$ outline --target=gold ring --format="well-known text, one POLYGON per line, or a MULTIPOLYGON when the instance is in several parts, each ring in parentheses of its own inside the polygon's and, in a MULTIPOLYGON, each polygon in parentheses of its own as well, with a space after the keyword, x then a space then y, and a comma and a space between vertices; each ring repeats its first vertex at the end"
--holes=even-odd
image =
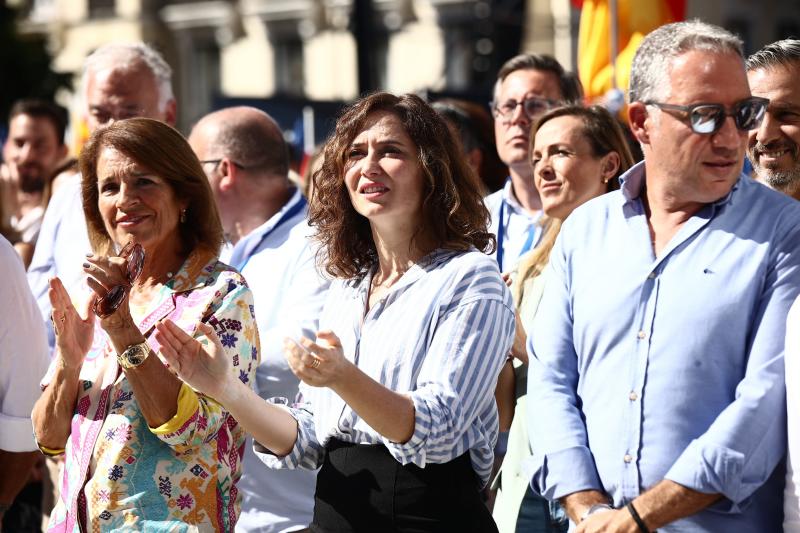
POLYGON ((312 368, 317 369, 320 365, 321 361, 319 358, 315 357, 314 358, 311 364, 311 366, 312 368))

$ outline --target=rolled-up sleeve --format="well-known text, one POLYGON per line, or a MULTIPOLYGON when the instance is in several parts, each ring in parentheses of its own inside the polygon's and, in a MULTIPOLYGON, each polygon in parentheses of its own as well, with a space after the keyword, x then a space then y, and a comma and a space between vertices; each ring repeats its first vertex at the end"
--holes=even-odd
MULTIPOLYGON (((415 406, 415 427, 411 439, 404 443, 396 443, 384 438, 383 442, 394 457, 403 464, 413 463, 423 468, 428 463, 442 463, 467 450, 492 449, 497 435, 496 414, 491 411, 496 380, 512 342, 515 324, 513 311, 502 297, 503 293, 499 289, 494 297, 485 296, 459 302, 457 306, 447 312, 439 323, 421 369, 417 389, 408 393, 415 406), (465 449, 453 451, 459 445, 465 449)), ((487 478, 491 463, 491 453, 481 468, 478 474, 483 478, 487 478)))
POLYGON ((300 404, 290 408, 285 398, 273 398, 266 401, 285 409, 297 421, 298 429, 297 437, 290 453, 284 456, 278 456, 271 453, 267 450, 254 442, 254 450, 258 458, 267 466, 274 469, 293 469, 300 468, 314 470, 322 464, 325 452, 323 445, 317 439, 313 415, 310 404, 300 404))
POLYGON ((46 372, 49 364, 49 353, 44 325, 34 299, 27 284, 21 260, 8 242, 0 236, 0 268, 5 278, 0 285, 0 308, 15 310, 5 313, 0 325, 0 449, 11 452, 35 451, 37 447, 34 440, 30 415, 34 404, 41 393, 39 382, 46 372))
POLYGON ((748 497, 768 479, 786 452, 786 426, 784 348, 786 317, 800 287, 800 269, 795 251, 800 248, 800 231, 792 227, 785 239, 777 239, 773 245, 778 250, 774 253, 764 281, 762 295, 752 326, 744 377, 736 388, 734 400, 718 416, 706 432, 692 441, 668 471, 666 478, 700 492, 722 494, 731 503, 723 508, 735 513, 747 503, 748 497))
POLYGON ((578 361, 573 342, 573 323, 565 258, 560 237, 551 254, 547 284, 533 324, 524 325, 530 333, 527 346, 529 357, 527 411, 530 443, 533 454, 531 465, 533 473, 531 483, 532 489, 551 501, 581 490, 603 490, 594 460, 588 445, 586 428, 582 417, 577 390, 579 372, 578 361))

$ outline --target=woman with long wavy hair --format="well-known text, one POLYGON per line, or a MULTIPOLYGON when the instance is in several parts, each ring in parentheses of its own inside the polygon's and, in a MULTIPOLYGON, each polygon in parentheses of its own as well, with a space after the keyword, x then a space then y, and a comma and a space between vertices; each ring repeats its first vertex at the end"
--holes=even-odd
POLYGON ((260 457, 271 467, 319 468, 312 531, 496 532, 496 527, 478 492, 488 481, 498 429, 497 411, 492 391, 512 341, 514 326, 513 304, 494 261, 484 253, 494 245, 475 174, 468 168, 445 122, 417 96, 376 93, 361 99, 345 111, 325 148, 322 167, 314 174, 315 193, 310 209, 310 222, 315 228, 326 270, 334 278, 315 339, 286 340, 286 356, 293 371, 301 380, 302 403, 292 407, 260 402, 249 389, 228 378, 226 359, 216 357, 217 344, 207 349, 167 323, 159 325, 164 355, 182 369, 182 378, 226 405, 262 446, 260 457))

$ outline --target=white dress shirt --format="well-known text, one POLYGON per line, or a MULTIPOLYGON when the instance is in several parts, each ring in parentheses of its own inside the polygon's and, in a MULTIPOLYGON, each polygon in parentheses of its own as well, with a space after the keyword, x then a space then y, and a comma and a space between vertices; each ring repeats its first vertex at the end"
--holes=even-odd
POLYGON ((4 311, 0 326, 0 450, 11 452, 23 452, 36 450, 30 417, 33 406, 41 392, 39 381, 47 370, 49 359, 45 330, 35 301, 26 284, 24 268, 19 256, 7 240, 0 235, 0 270, 3 274, 0 284, 0 306, 4 311))
POLYGON ((58 276, 72 297, 82 292, 86 277, 82 267, 86 254, 91 252, 81 197, 81 175, 76 173, 72 176, 59 188, 51 199, 45 212, 33 257, 28 270, 28 282, 40 310, 47 331, 48 341, 51 351, 55 345, 55 339, 50 320, 51 307, 48 295, 49 279, 58 276))
POLYGON ((511 179, 508 178, 503 188, 485 197, 484 203, 490 214, 489 232, 495 234, 498 240, 496 249, 491 256, 497 260, 501 272, 510 272, 515 270, 519 257, 537 245, 542 233, 540 222, 542 210, 532 215, 525 210, 518 201, 513 193, 511 179), (531 232, 533 233, 528 249, 525 249, 525 245, 528 241, 531 232), (500 242, 500 232, 502 232, 504 241, 500 242), (502 255, 502 261, 498 260, 498 255, 502 255))
POLYGON ((787 471, 784 498, 784 533, 800 533, 800 332, 800 297, 794 303, 789 311, 786 328, 785 361, 785 369, 788 433, 787 464, 787 471))
MULTIPOLYGON (((261 344, 261 361, 256 373, 255 391, 263 397, 281 396, 294 399, 297 395, 299 381, 289 368, 282 351, 283 337, 314 337, 329 281, 318 274, 315 264, 315 247, 309 238, 311 231, 306 221, 306 211, 301 193, 297 190, 287 204, 264 224, 224 251, 221 260, 241 270, 254 295, 255 313, 261 344)), ((249 436, 243 460, 243 475, 237 487, 243 496, 242 511, 236 527, 237 532, 277 533, 305 528, 312 521, 316 475, 315 471, 274 471, 267 468, 254 454, 249 436)))

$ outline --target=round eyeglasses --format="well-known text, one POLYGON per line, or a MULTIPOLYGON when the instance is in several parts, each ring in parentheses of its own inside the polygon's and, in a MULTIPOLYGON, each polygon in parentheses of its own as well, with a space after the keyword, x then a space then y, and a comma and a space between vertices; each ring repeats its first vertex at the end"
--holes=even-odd
POLYGON ((732 108, 729 112, 723 104, 703 103, 685 106, 652 101, 646 101, 644 105, 651 105, 677 116, 682 120, 687 121, 693 132, 706 135, 714 134, 722 127, 727 117, 732 116, 736 126, 740 130, 747 131, 758 127, 763 119, 769 102, 767 98, 751 97, 733 104, 732 108))
POLYGON ((119 257, 126 259, 126 276, 127 284, 111 287, 103 296, 98 296, 94 303, 93 308, 94 313, 102 319, 107 317, 114 313, 120 306, 129 291, 131 286, 141 274, 143 268, 145 257, 145 253, 141 245, 130 241, 120 252, 119 257))

